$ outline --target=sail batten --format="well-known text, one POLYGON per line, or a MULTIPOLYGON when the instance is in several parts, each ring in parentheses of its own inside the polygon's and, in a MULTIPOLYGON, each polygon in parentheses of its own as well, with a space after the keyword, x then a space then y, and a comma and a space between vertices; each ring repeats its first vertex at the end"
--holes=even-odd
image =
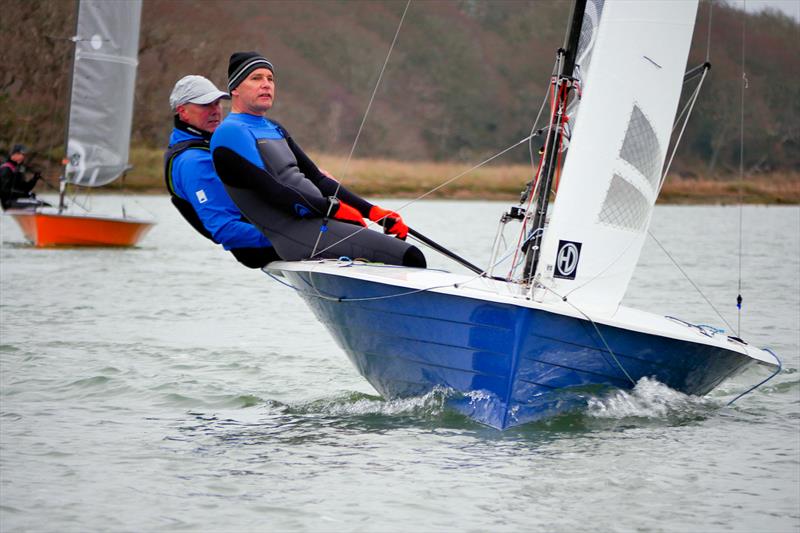
POLYGON ((85 186, 102 186, 115 180, 130 167, 128 160, 136 73, 138 62, 138 46, 142 0, 127 0, 123 2, 113 2, 98 0, 81 0, 79 4, 74 60, 70 101, 69 121, 67 127, 67 161, 64 178, 70 183, 85 186))
POLYGON ((539 300, 567 294, 572 302, 613 313, 623 298, 640 253, 661 183, 661 175, 677 108, 697 10, 697 1, 665 2, 632 2, 607 0, 588 4, 583 26, 596 25, 596 31, 584 33, 581 44, 588 47, 579 51, 576 69, 582 91, 580 105, 570 110, 571 138, 558 192, 543 239, 537 276, 540 286, 548 289, 533 292, 539 300))

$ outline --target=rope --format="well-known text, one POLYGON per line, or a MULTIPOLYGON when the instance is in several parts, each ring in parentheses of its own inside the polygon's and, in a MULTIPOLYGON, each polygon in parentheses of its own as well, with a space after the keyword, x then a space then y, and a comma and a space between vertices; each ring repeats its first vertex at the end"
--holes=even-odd
MULTIPOLYGON (((279 279, 268 271, 264 270, 267 275, 279 283, 292 289, 301 294, 317 297, 326 301, 347 302, 375 301, 396 298, 429 291, 436 289, 452 287, 457 288, 461 285, 465 285, 481 276, 475 276, 461 284, 457 283, 451 283, 432 286, 420 289, 415 289, 400 293, 390 295, 358 298, 334 297, 323 294, 313 286, 315 293, 306 291, 279 279)), ((363 266, 367 266, 373 268, 398 268, 393 266, 381 266, 364 264, 363 266)), ((351 264, 347 266, 352 266, 353 261, 348 259, 351 264)))
MULTIPOLYGON (((395 34, 373 90, 366 109, 363 115, 362 120, 341 174, 339 174, 343 180, 348 171, 350 162, 359 140, 381 81, 390 57, 398 37, 405 17, 412 0, 407 0, 407 2, 397 28, 395 34)), ((313 249, 311 257, 315 257, 317 248, 323 233, 327 230, 325 220, 322 225, 313 249)), ((338 199, 338 193, 341 187, 341 181, 337 181, 337 185, 333 197, 338 199)), ((329 207, 324 220, 330 217, 331 211, 333 203, 329 207)))
MULTIPOLYGON (((516 147, 541 134, 540 131, 525 137, 485 160, 443 182, 439 185, 417 197, 403 204, 394 211, 399 212, 413 204, 421 200, 469 173, 485 165, 516 147)), ((323 249, 312 254, 311 259, 337 245, 345 241, 363 231, 369 228, 363 227, 350 235, 335 242, 323 249)), ((376 225, 372 221, 369 226, 376 225)))
POLYGON ((779 374, 782 370, 782 362, 773 351, 768 348, 763 348, 763 350, 771 354, 775 359, 777 363, 778 367, 776 371, 771 375, 765 379, 743 392, 726 404, 726 406, 730 406, 739 399, 753 391, 769 381, 779 374))
POLYGON ((728 327, 731 331, 735 331, 733 328, 701 290, 688 275, 662 244, 649 229, 648 234, 656 243, 683 275, 720 318, 728 327))
POLYGON ((711 34, 713 10, 714 2, 712 1, 707 2, 709 6, 708 15, 707 40, 706 63, 710 63, 711 34))
POLYGON ((670 158, 663 172, 659 189, 664 184, 668 172, 674 159, 676 153, 681 141, 699 94, 700 90, 707 75, 708 69, 704 69, 704 70, 700 80, 692 96, 689 101, 688 111, 685 118, 679 134, 672 151, 670 158))
POLYGON ((593 319, 570 301, 568 300, 566 296, 562 296, 549 287, 540 284, 541 287, 557 296, 564 302, 568 304, 583 316, 591 323, 609 354, 610 354, 619 368, 631 383, 634 387, 636 385, 636 381, 632 378, 612 350, 602 334, 599 328, 593 319))
POLYGON ((744 125, 745 91, 748 86, 745 68, 746 32, 746 1, 743 0, 742 27, 741 69, 742 77, 740 112, 740 147, 739 170, 738 197, 739 208, 738 227, 738 283, 737 306, 737 336, 741 337, 742 269, 742 253, 743 247, 742 243, 743 227, 743 193, 744 171, 744 125))

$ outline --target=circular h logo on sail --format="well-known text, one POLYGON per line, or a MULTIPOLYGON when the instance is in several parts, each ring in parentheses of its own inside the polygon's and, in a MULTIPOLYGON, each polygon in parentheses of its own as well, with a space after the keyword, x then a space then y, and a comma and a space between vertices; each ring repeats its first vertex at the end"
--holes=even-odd
POLYGON ((570 279, 575 279, 577 269, 579 261, 582 243, 577 242, 560 240, 556 257, 555 266, 555 271, 553 275, 555 278, 570 279))

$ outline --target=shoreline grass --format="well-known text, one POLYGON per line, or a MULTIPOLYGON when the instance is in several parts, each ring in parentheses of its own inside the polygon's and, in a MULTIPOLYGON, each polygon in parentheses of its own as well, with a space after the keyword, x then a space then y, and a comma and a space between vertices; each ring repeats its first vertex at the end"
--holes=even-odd
MULTIPOLYGON (((467 173, 441 188, 442 184, 468 170, 473 165, 453 162, 409 162, 375 158, 352 159, 348 164, 346 157, 327 154, 310 154, 318 165, 334 175, 348 188, 366 197, 416 198, 423 195, 427 198, 448 199, 503 200, 515 201, 531 176, 531 167, 526 165, 507 165, 491 164, 467 173)), ((737 179, 689 178, 669 174, 658 200, 658 204, 737 204, 741 188, 742 203, 755 204, 800 204, 800 172, 748 175, 742 183, 737 179)), ((143 193, 166 193, 163 177, 163 151, 135 146, 131 151, 131 161, 135 167, 124 180, 126 190, 143 193)), ((119 184, 112 184, 105 189, 109 191, 119 188, 119 184)))

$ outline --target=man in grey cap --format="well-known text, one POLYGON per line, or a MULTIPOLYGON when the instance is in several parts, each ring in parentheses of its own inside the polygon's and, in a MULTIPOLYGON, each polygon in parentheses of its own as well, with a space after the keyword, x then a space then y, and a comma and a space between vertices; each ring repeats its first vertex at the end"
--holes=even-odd
POLYGON ((259 268, 276 259, 277 255, 267 238, 243 217, 240 211, 230 199, 214 169, 209 147, 210 136, 218 127, 222 119, 221 99, 229 99, 229 95, 219 90, 210 80, 198 75, 191 75, 181 78, 175 85, 170 96, 170 105, 174 115, 174 126, 165 155, 165 182, 173 203, 185 219, 201 234, 231 252, 239 262, 251 268, 259 268))

